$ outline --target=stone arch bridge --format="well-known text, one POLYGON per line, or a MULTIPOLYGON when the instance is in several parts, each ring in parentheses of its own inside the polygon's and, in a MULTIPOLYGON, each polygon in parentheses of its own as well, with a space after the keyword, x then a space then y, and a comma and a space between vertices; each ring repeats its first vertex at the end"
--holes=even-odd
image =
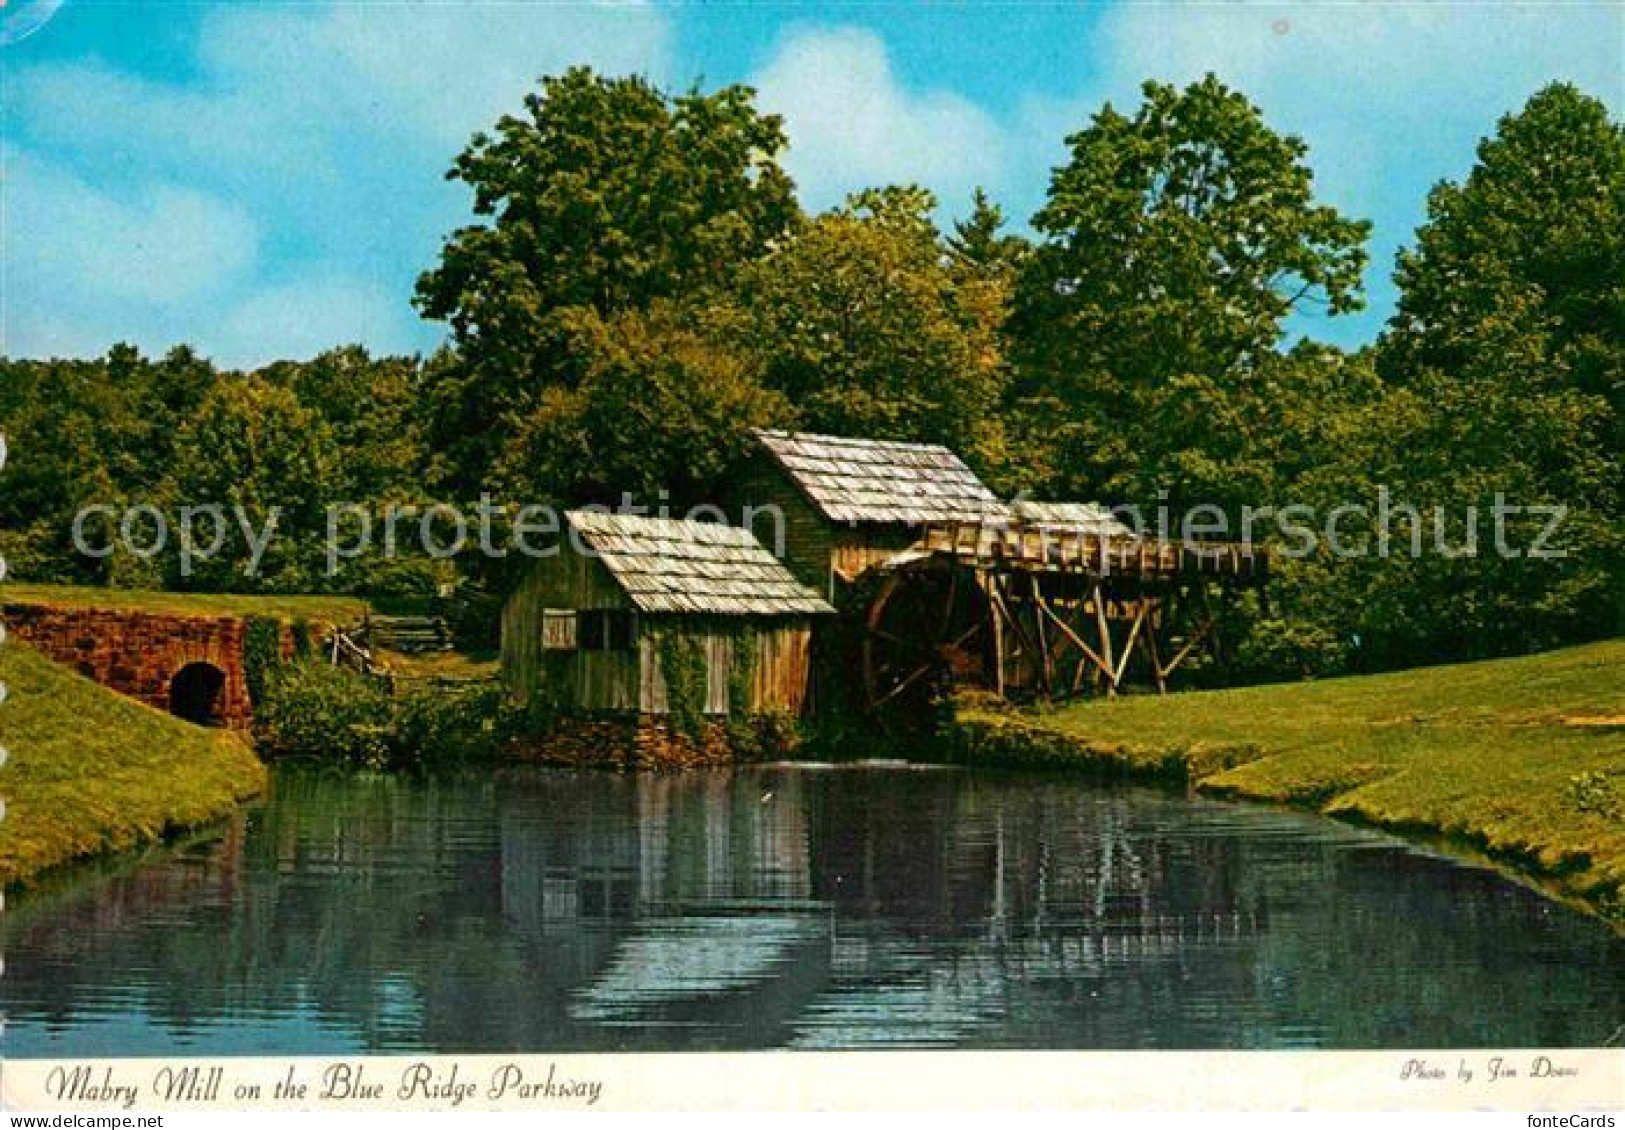
MULTIPOLYGON (((109 688, 198 724, 246 730, 253 720, 244 662, 244 644, 249 618, 229 615, 175 615, 134 610, 7 603, 4 609, 6 631, 52 659, 109 688)), ((292 630, 285 624, 281 630, 281 649, 285 659, 293 654, 292 630)))

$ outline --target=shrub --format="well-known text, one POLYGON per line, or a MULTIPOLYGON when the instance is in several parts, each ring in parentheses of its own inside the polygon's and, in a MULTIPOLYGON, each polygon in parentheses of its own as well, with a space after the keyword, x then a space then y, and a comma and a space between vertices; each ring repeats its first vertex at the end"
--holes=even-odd
POLYGON ((475 653, 494 652, 500 644, 500 629, 503 600, 501 596, 473 583, 464 583, 450 596, 440 601, 439 607, 452 634, 455 645, 462 650, 475 653))
POLYGON ((396 699, 393 740, 397 759, 426 765, 491 758, 499 754, 504 743, 517 730, 519 721, 500 684, 493 682, 458 687, 441 684, 424 686, 405 691, 396 699))
POLYGON ((1325 627, 1287 619, 1261 619, 1251 624, 1237 651, 1236 661, 1238 673, 1250 681, 1273 681, 1308 678, 1339 673, 1347 663, 1347 650, 1335 632, 1325 627))
POLYGON ((1596 770, 1583 772, 1570 777, 1568 790, 1570 801, 1576 809, 1582 812, 1610 819, 1618 819, 1625 815, 1625 799, 1606 771, 1596 770))
POLYGON ((697 741, 702 732, 707 691, 707 666, 703 642, 700 637, 682 630, 668 630, 658 634, 656 646, 667 693, 668 718, 675 731, 697 741))
POLYGON ((375 610, 386 615, 427 615, 433 613, 441 581, 439 564, 435 561, 413 557, 402 557, 367 563, 357 589, 364 593, 375 610))
POLYGON ((381 766, 389 761, 395 744, 393 708, 386 688, 377 680, 346 668, 311 661, 291 663, 275 671, 267 683, 263 703, 256 708, 256 727, 266 752, 281 756, 336 759, 367 766, 381 766))

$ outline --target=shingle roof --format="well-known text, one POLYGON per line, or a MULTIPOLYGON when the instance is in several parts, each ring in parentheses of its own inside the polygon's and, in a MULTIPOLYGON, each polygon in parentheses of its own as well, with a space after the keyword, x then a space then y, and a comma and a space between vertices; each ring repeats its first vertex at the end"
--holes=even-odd
POLYGON ((1099 503, 1043 502, 1020 500, 1012 504, 1018 520, 1026 525, 1071 530, 1099 536, 1118 537, 1134 537, 1134 531, 1099 503))
POLYGON ((827 614, 835 609, 800 582, 746 529, 715 523, 609 514, 593 511, 570 511, 564 516, 640 611, 652 613, 691 613, 743 615, 827 614))
POLYGON ((950 449, 936 445, 870 440, 777 431, 757 431, 760 442, 827 520, 842 522, 922 523, 959 521, 970 522, 1002 520, 1008 516, 1006 507, 950 449))

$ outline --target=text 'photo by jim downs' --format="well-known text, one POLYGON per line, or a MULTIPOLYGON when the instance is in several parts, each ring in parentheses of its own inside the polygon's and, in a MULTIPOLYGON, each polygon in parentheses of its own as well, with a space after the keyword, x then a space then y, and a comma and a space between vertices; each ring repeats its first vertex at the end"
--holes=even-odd
POLYGON ((571 0, 0 0, 0 1121, 57 1130, 598 1112, 1033 1111, 1126 1124, 1260 1116, 1612 1130, 1625 1115, 1625 2, 1032 0, 608 4, 571 0))

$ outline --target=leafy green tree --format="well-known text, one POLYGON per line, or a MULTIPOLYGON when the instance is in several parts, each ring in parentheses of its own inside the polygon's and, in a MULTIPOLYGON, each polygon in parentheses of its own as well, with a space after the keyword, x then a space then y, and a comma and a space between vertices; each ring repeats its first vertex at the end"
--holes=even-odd
POLYGON ((1053 174, 1047 202, 1032 222, 1043 238, 1026 262, 1016 294, 1012 325, 1020 374, 1017 414, 1023 430, 1053 447, 1048 488, 1068 496, 1147 502, 1164 487, 1175 505, 1209 501, 1231 478, 1221 428, 1269 365, 1290 312, 1314 303, 1336 314, 1359 308, 1368 226, 1316 201, 1302 141, 1271 130, 1255 105, 1211 76, 1184 89, 1147 82, 1141 106, 1129 116, 1108 105, 1068 141, 1071 160, 1053 174))
POLYGON ((1371 511, 1342 525, 1342 539, 1353 554, 1328 563, 1308 601, 1308 616, 1340 624, 1355 643, 1349 659, 1362 667, 1381 668, 1527 651, 1608 632, 1611 577, 1624 543, 1617 518, 1618 456, 1607 448, 1606 420, 1596 397, 1573 386, 1571 374, 1551 356, 1552 329, 1540 315, 1538 295, 1509 293, 1472 331, 1476 346, 1455 371, 1425 369, 1409 384, 1392 387, 1345 418, 1337 459, 1310 479, 1323 513, 1342 503, 1360 503, 1371 511), (1386 491, 1389 519, 1384 522, 1379 501, 1386 491))
POLYGON ((568 324, 572 353, 581 359, 583 375, 577 386, 548 388, 510 448, 501 479, 515 491, 543 483, 559 503, 598 502, 617 505, 625 492, 651 508, 666 500, 678 508, 719 499, 728 471, 748 452, 752 428, 783 424, 790 412, 783 397, 762 387, 753 358, 724 344, 709 310, 658 299, 647 308, 604 315, 592 310, 576 310, 568 324))
POLYGON ((330 427, 287 388, 253 375, 219 381, 177 436, 177 451, 184 452, 164 493, 179 506, 219 505, 227 510, 229 527, 222 552, 198 564, 191 577, 172 576, 172 584, 201 590, 294 592, 315 590, 322 586, 326 506, 343 498, 338 455, 330 427), (278 524, 254 576, 244 572, 251 559, 249 543, 232 514, 239 507, 257 530, 263 530, 276 509, 278 524))
POLYGON ((1615 433, 1625 448, 1625 358, 1625 126, 1610 120, 1605 105, 1568 84, 1554 84, 1537 93, 1519 113, 1503 117, 1494 136, 1480 142, 1477 163, 1463 183, 1441 182, 1429 195, 1427 223, 1418 231, 1416 247, 1400 252, 1395 276, 1401 290, 1397 313, 1383 340, 1381 367, 1386 379, 1406 384, 1426 369, 1454 371, 1471 362, 1484 341, 1471 330, 1496 313, 1509 287, 1523 291, 1535 300, 1535 313, 1549 326, 1551 350, 1568 366, 1574 386, 1607 400, 1616 410, 1615 433))
POLYGON ((742 274, 739 292, 746 331, 738 344, 760 356, 764 382, 794 405, 797 425, 809 430, 864 437, 946 443, 997 479, 1007 457, 999 408, 1008 377, 999 331, 1007 310, 1008 282, 1001 271, 962 270, 929 216, 936 203, 930 192, 911 186, 858 193, 845 206, 815 219, 742 274))
POLYGON ((315 411, 330 428, 339 453, 340 490, 347 502, 421 501, 425 495, 425 468, 427 460, 417 399, 422 378, 420 365, 413 357, 373 357, 359 344, 330 349, 307 362, 280 362, 259 372, 268 381, 286 386, 305 408, 315 411))
POLYGON ((757 113, 750 89, 734 85, 712 93, 667 94, 638 77, 608 78, 579 67, 542 81, 542 90, 527 97, 523 116, 504 116, 491 134, 478 133, 447 175, 472 187, 477 221, 450 234, 437 266, 419 278, 416 303, 425 316, 450 323, 458 364, 436 370, 432 398, 433 436, 456 488, 473 492, 532 409, 576 386, 584 371, 583 359, 571 354, 570 320, 581 310, 607 317, 664 298, 682 298, 725 283, 739 265, 758 256, 790 227, 798 215, 791 183, 775 161, 786 141, 778 117, 757 113))
POLYGON ((1565 507, 1568 516, 1554 545, 1563 556, 1536 560, 1489 555, 1391 566, 1374 574, 1371 605, 1394 614, 1393 632, 1410 622, 1421 639, 1396 641, 1390 649, 1401 662, 1443 653, 1515 651, 1625 628, 1625 479, 1620 466, 1625 444, 1625 133, 1600 102, 1563 83, 1542 90, 1479 145, 1478 162, 1462 184, 1440 183, 1429 197, 1429 219, 1399 260, 1400 306, 1377 351, 1380 371, 1397 389, 1377 430, 1406 454, 1391 472, 1396 483, 1459 509, 1501 492, 1511 504, 1565 507))
MULTIPOLYGON (((73 520, 83 507, 150 500, 171 458, 174 440, 173 414, 163 396, 175 394, 178 373, 197 381, 212 379, 212 370, 187 350, 178 349, 156 364, 128 345, 117 345, 101 360, 0 361, 0 427, 7 433, 13 453, 0 494, 0 551, 5 553, 15 575, 31 579, 100 583, 121 579, 151 581, 127 556, 88 556, 78 553, 72 542, 73 520)), ((107 531, 100 523, 87 526, 93 545, 103 545, 107 531)))

